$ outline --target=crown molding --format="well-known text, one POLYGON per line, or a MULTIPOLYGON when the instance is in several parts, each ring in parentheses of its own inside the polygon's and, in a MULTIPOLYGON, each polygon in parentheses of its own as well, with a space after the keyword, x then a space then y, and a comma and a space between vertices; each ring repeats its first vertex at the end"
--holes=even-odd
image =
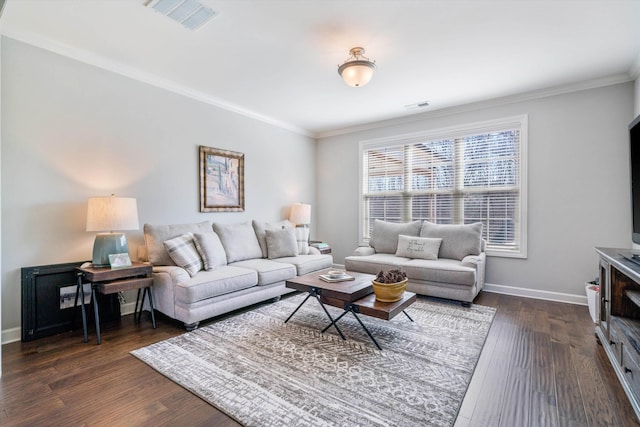
POLYGON ((473 111, 527 101, 606 86, 628 82, 634 80, 628 73, 615 75, 559 86, 542 89, 496 98, 450 107, 445 107, 417 114, 356 125, 328 131, 316 132, 315 137, 319 139, 351 133, 416 122, 439 117, 443 117, 473 111))
POLYGON ((141 70, 112 60, 88 51, 80 49, 31 33, 12 30, 8 28, 1 28, 1 35, 23 43, 24 43, 106 70, 198 101, 210 105, 256 120, 308 137, 316 137, 313 133, 301 128, 255 112, 218 98, 207 95, 201 92, 175 82, 141 70))

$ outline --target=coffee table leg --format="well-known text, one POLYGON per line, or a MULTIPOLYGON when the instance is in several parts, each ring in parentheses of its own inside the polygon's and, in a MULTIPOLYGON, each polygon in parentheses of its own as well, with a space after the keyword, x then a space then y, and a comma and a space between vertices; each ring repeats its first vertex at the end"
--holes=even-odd
MULTIPOLYGON (((336 330, 339 334, 342 339, 346 341, 346 338, 338 327, 336 323, 337 319, 334 321, 334 320, 326 308, 324 304, 320 301, 320 297, 316 295, 314 295, 321 306, 325 312, 331 323, 329 326, 333 325, 336 330)), ((324 332, 328 327, 321 331, 324 332)))
POLYGON ((331 323, 327 326, 321 331, 323 333, 327 331, 331 326, 336 324, 336 323, 350 311, 346 310, 344 312, 331 323))
POLYGON ((376 340, 368 329, 359 318, 354 310, 350 307, 349 309, 361 326, 365 331, 376 346, 379 350, 383 350, 382 349, 376 340))
POLYGON ((404 309, 403 312, 405 314, 409 320, 413 322, 414 321, 404 309))
POLYGON ((287 323, 293 316, 306 302, 312 295, 312 293, 309 293, 305 299, 303 301, 291 314, 284 322, 285 323, 287 323))

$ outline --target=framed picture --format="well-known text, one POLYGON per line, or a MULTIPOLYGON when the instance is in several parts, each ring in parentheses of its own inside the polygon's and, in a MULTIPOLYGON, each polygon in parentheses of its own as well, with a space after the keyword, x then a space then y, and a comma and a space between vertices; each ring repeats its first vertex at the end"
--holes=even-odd
POLYGON ((200 212, 239 212, 244 211, 244 154, 242 153, 203 146, 199 146, 200 190, 200 212))
POLYGON ((128 253, 120 253, 118 254, 109 254, 108 256, 110 265, 112 269, 128 267, 133 266, 128 253))

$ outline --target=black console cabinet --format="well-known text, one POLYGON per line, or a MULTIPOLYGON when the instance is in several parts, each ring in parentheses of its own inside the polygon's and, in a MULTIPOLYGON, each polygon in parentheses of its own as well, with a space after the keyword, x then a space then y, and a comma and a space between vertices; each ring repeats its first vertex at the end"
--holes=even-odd
POLYGON ((636 417, 640 418, 640 264, 625 258, 623 254, 629 255, 630 249, 596 248, 596 252, 600 255, 600 315, 599 322, 596 328, 596 336, 600 341, 636 413, 636 417))
MULTIPOLYGON (((22 303, 22 341, 28 341, 68 331, 77 328, 82 328, 81 308, 74 309, 75 295, 77 283, 77 274, 76 270, 83 262, 50 265, 27 267, 21 269, 22 303)), ((120 315, 120 305, 116 294, 110 295, 98 294, 98 301, 101 318, 106 321, 118 319, 120 315)), ((89 288, 85 295, 91 295, 90 285, 85 285, 89 288)))

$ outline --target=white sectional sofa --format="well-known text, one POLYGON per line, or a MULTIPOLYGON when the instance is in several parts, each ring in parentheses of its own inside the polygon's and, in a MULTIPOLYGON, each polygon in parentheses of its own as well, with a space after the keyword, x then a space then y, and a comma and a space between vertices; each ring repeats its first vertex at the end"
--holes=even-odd
POLYGON ((483 287, 485 278, 486 255, 484 251, 484 242, 481 237, 482 231, 482 223, 463 225, 440 225, 425 221, 417 221, 406 223, 394 223, 376 220, 368 247, 358 247, 353 255, 345 258, 345 266, 347 270, 372 274, 377 274, 380 270, 399 269, 407 274, 408 279, 407 290, 420 294, 462 301, 463 305, 469 306, 483 287))
POLYGON ((223 224, 204 222, 193 224, 161 225, 144 225, 145 248, 139 256, 153 265, 154 283, 152 289, 155 309, 172 318, 183 322, 188 331, 197 328, 199 322, 237 309, 270 299, 278 300, 281 295, 294 291, 285 287, 285 281, 293 277, 333 266, 332 255, 322 255, 314 248, 307 246, 308 230, 295 229, 287 220, 271 224, 254 220, 236 224, 223 224))

